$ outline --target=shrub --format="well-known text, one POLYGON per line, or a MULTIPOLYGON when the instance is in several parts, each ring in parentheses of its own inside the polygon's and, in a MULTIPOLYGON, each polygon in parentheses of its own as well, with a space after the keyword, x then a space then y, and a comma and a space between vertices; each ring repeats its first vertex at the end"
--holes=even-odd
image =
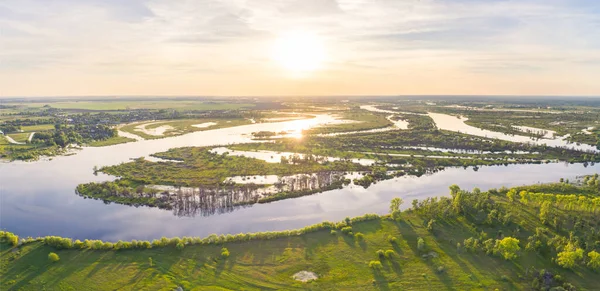
POLYGON ((177 249, 179 250, 183 250, 185 246, 184 243, 180 242, 178 242, 176 246, 177 249))
POLYGON ((224 258, 228 258, 230 255, 230 253, 227 248, 222 248, 221 253, 221 257, 224 258))
POLYGON ((6 242, 10 243, 12 246, 16 246, 18 245, 19 237, 16 235, 12 233, 3 231, 0 231, 0 242, 6 242))
POLYGON ((397 244, 397 240, 398 241, 396 237, 391 237, 388 239, 391 244, 397 244))
POLYGON ((380 249, 381 250, 376 251, 376 254, 381 258, 383 258, 385 256, 385 252, 384 251, 380 249))
POLYGON ((56 262, 60 260, 59 256, 56 253, 52 252, 50 254, 49 252, 48 259, 52 262, 56 262))
POLYGON ((395 253, 394 250, 387 250, 385 251, 385 255, 387 258, 391 258, 390 259, 394 257, 395 253))
POLYGON ((419 237, 417 243, 417 249, 422 252, 424 252, 426 249, 426 245, 424 241, 421 237, 419 237))
POLYGON ((331 235, 337 235, 337 231, 335 230, 331 230, 330 234, 331 232, 331 235))
POLYGON ((377 270, 382 268, 382 266, 381 262, 377 261, 370 261, 369 263, 369 267, 373 269, 376 269, 377 270))
POLYGON ((361 241, 364 240, 364 234, 363 234, 359 232, 358 231, 355 235, 356 239, 361 241))
POLYGON ((342 233, 350 235, 352 234, 352 227, 348 226, 344 227, 341 229, 342 233))

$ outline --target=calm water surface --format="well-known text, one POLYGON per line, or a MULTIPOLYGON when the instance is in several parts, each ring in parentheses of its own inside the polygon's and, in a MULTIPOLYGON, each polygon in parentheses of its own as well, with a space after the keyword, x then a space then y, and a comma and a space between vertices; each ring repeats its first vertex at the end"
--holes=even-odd
POLYGON ((106 205, 101 201, 81 198, 73 192, 77 184, 86 182, 111 180, 113 178, 103 174, 93 175, 92 167, 116 164, 175 147, 221 145, 251 141, 250 133, 263 130, 270 131, 294 130, 298 131, 321 124, 337 122, 332 116, 322 115, 312 119, 275 123, 255 124, 216 130, 197 132, 181 136, 155 140, 151 140, 99 148, 85 148, 73 156, 56 157, 49 161, 0 163, 0 228, 14 232, 21 236, 35 236, 56 235, 81 239, 125 240, 158 238, 162 236, 204 236, 214 233, 221 234, 291 229, 301 227, 327 220, 338 221, 348 216, 355 216, 367 213, 385 213, 392 197, 403 197, 407 208, 411 200, 434 196, 446 195, 448 186, 455 183, 464 188, 478 187, 485 189, 495 187, 557 181, 561 177, 567 178, 600 172, 600 165, 591 166, 558 164, 538 165, 518 165, 490 167, 482 167, 477 171, 454 168, 423 177, 403 177, 378 183, 367 189, 354 186, 305 197, 240 208, 228 213, 210 216, 182 217, 175 216, 171 211, 145 207, 135 207, 113 204, 106 205))

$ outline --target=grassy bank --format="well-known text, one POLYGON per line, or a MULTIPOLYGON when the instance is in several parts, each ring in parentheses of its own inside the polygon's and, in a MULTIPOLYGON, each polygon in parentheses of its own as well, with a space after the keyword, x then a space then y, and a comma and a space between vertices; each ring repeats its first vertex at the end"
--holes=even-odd
MULTIPOLYGON (((567 206, 555 201, 550 215, 561 221, 559 226, 542 221, 543 201, 534 201, 531 197, 560 197, 553 194, 536 195, 534 191, 558 189, 560 184, 538 188, 518 188, 528 192, 527 199, 510 196, 508 189, 486 192, 464 191, 452 186, 452 198, 430 199, 413 203, 413 209, 385 217, 370 216, 338 223, 325 223, 302 231, 233 236, 213 236, 203 239, 188 238, 157 240, 144 246, 117 250, 119 244, 100 244, 96 250, 93 242, 72 246, 67 249, 58 247, 57 239, 28 242, 14 248, 3 242, 0 254, 0 275, 2 279, 2 290, 172 290, 178 286, 186 290, 541 290, 560 286, 566 290, 596 290, 600 280, 589 258, 575 259, 573 266, 561 266, 556 258, 574 248, 586 255, 598 251, 600 245, 592 243, 598 238, 599 223, 592 209, 575 205, 567 206), (499 242, 516 239, 518 249, 514 251, 515 258, 506 259, 499 242), (296 282, 291 276, 304 270, 316 273, 320 278, 309 283, 296 282), (52 251, 61 259, 55 262, 48 259, 52 251), (223 255, 225 247, 229 256, 223 255)), ((585 189, 587 199, 598 198, 596 190, 585 189)))

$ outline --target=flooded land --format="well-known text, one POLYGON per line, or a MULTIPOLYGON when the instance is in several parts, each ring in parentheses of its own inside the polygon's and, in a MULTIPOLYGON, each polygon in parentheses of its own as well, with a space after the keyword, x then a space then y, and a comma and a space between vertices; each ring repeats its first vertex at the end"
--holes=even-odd
POLYGON ((407 201, 446 195, 445 189, 451 184, 486 189, 556 181, 561 178, 573 179, 598 172, 598 134, 595 126, 599 108, 591 107, 583 111, 577 129, 571 119, 572 110, 582 111, 581 107, 549 112, 537 111, 524 105, 520 111, 500 110, 507 106, 499 103, 493 114, 539 115, 534 123, 520 122, 509 129, 523 133, 515 134, 502 127, 495 131, 468 122, 477 119, 481 111, 491 109, 451 106, 442 102, 404 101, 361 99, 341 105, 325 101, 289 107, 273 101, 254 104, 232 103, 222 110, 176 110, 169 114, 152 112, 145 109, 119 111, 118 117, 98 123, 107 111, 83 115, 75 110, 32 106, 16 102, 9 105, 10 113, 2 115, 6 143, 3 147, 4 160, 0 165, 2 214, 2 227, 24 236, 60 235, 70 237, 114 240, 123 239, 149 239, 164 236, 205 236, 212 233, 225 234, 298 228, 325 220, 337 220, 370 212, 385 213, 389 199, 397 195, 407 201), (10 142, 19 136, 11 131, 38 132, 31 140, 16 144, 10 142), (54 139, 58 133, 76 137, 61 147, 54 139), (90 127, 108 128, 106 136, 89 135, 90 127), (101 222, 99 229, 86 227, 93 221, 101 222), (548 119, 546 127, 540 125, 539 119, 548 119), (102 146, 89 146, 95 143, 107 144, 102 146), (585 136, 579 142, 574 136, 585 136), (271 106, 279 109, 260 109, 271 106))

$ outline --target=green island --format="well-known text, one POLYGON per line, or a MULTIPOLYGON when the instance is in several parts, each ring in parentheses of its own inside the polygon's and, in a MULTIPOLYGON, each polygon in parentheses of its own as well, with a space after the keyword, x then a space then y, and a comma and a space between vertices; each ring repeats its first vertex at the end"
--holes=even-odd
POLYGON ((451 185, 449 196, 413 201, 410 209, 402 211, 400 206, 405 202, 398 198, 391 200, 389 215, 365 215, 335 223, 325 222, 296 230, 204 237, 163 238, 150 241, 129 241, 107 242, 96 240, 75 240, 60 237, 20 238, 10 232, 1 232, 0 271, 3 290, 62 290, 74 288, 89 290, 117 289, 122 290, 271 290, 431 290, 435 289, 480 290, 594 290, 600 282, 600 223, 597 219, 600 208, 600 191, 597 174, 585 178, 576 184, 566 182, 482 191, 476 188, 470 191, 451 185))

